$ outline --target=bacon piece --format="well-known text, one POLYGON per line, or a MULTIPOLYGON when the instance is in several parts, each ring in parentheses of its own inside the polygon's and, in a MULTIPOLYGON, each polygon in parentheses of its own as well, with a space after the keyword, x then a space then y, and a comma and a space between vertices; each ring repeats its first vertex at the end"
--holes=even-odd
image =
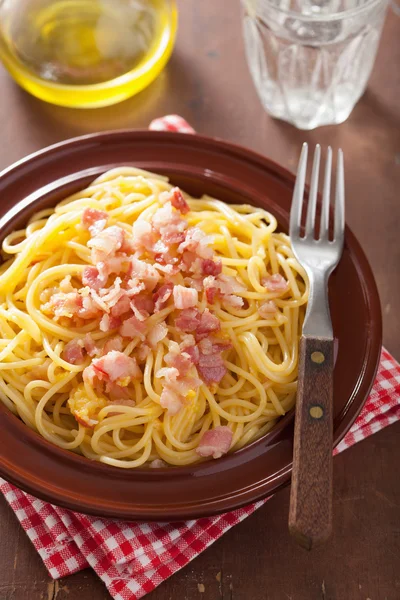
POLYGON ((136 277, 129 279, 127 283, 127 294, 130 296, 134 296, 138 294, 146 289, 146 287, 143 281, 141 281, 136 277))
POLYGON ((258 312, 260 316, 261 317, 267 319, 271 319, 275 317, 277 310, 277 309, 276 305, 274 301, 268 301, 266 302, 261 304, 258 308, 258 312))
POLYGON ((71 275, 67 275, 60 281, 59 288, 61 292, 66 293, 72 292, 76 292, 76 289, 72 286, 71 281, 71 275))
POLYGON ((166 303, 171 296, 173 291, 174 285, 170 282, 163 284, 153 295, 154 307, 154 313, 158 312, 164 308, 166 303))
MULTIPOLYGON (((81 306, 78 310, 78 316, 83 319, 92 319, 100 317, 101 313, 99 309, 93 300, 92 296, 86 295, 81 295, 80 302, 81 306)), ((88 294, 90 289, 86 288, 88 294)), ((82 291, 85 293, 85 290, 82 291)))
POLYGON ((133 223, 132 238, 132 246, 134 250, 142 250, 153 251, 155 240, 151 224, 143 219, 138 219, 133 223))
POLYGON ((132 338, 138 337, 142 340, 146 339, 145 338, 144 333, 146 329, 146 324, 139 320, 134 316, 133 316, 123 322, 119 329, 119 332, 122 337, 132 338))
POLYGON ((219 259, 215 261, 210 259, 203 259, 201 262, 202 270, 202 274, 207 276, 212 275, 212 276, 216 276, 222 273, 222 261, 219 259))
POLYGON ((154 313, 154 301, 152 295, 144 293, 139 294, 139 295, 134 297, 131 303, 134 302, 136 309, 147 315, 154 313))
POLYGON ((181 191, 178 187, 175 187, 168 192, 163 192, 159 198, 162 203, 171 202, 172 206, 178 210, 182 214, 186 214, 191 210, 183 195, 181 191))
POLYGON ((199 348, 195 345, 191 346, 189 346, 185 348, 185 353, 189 356, 191 361, 193 364, 197 364, 199 360, 200 355, 199 348))
POLYGON ((78 292, 61 293, 61 292, 53 294, 48 302, 41 307, 43 311, 53 313, 56 318, 66 317, 70 318, 77 314, 82 305, 82 300, 78 292))
POLYGON ((92 361, 92 366, 95 372, 96 377, 101 381, 119 382, 128 379, 135 379, 140 380, 142 377, 142 372, 138 366, 135 358, 130 357, 119 351, 112 350, 112 351, 101 357, 92 361))
POLYGON ((102 350, 102 354, 104 355, 108 353, 113 350, 117 350, 117 351, 121 352, 123 347, 123 342, 122 338, 118 335, 110 339, 106 341, 106 342, 102 350))
POLYGON ((281 274, 277 273, 262 279, 261 283, 268 291, 273 292, 286 292, 289 286, 288 281, 281 275, 281 274))
POLYGON ((162 323, 158 323, 153 327, 150 330, 147 336, 147 340, 151 347, 155 348, 159 342, 163 340, 166 336, 168 332, 168 328, 164 322, 162 323))
POLYGON ((182 311, 178 318, 175 319, 175 326, 182 331, 189 333, 196 331, 200 324, 201 316, 197 308, 190 308, 182 311))
POLYGON ((246 291, 246 287, 239 281, 235 278, 228 275, 221 274, 216 278, 216 283, 221 293, 227 295, 240 293, 246 291))
POLYGON ((183 399, 178 393, 171 389, 166 386, 162 391, 160 398, 160 403, 161 407, 167 409, 167 413, 172 416, 178 413, 183 406, 183 399))
POLYGON ((151 469, 158 468, 164 468, 168 467, 167 463, 166 463, 161 459, 156 459, 149 463, 149 468, 153 468, 151 469))
POLYGON ((120 317, 124 314, 130 311, 130 299, 128 295, 124 293, 114 305, 111 309, 111 315, 114 317, 120 317))
POLYGON ((92 261, 95 265, 99 262, 104 262, 109 258, 113 257, 118 250, 122 247, 125 236, 124 230, 118 226, 111 226, 102 231, 88 241, 87 245, 91 250, 91 255, 92 261))
MULTIPOLYGON (((135 406, 136 404, 134 400, 130 398, 130 391, 125 387, 119 385, 113 382, 109 381, 110 382, 106 382, 105 391, 109 396, 112 401, 117 402, 122 405, 135 406)), ((117 413, 108 413, 108 417, 112 415, 117 413)))
POLYGON ((165 236, 183 232, 187 227, 187 221, 181 218, 178 212, 174 210, 170 202, 167 202, 164 206, 155 212, 151 219, 154 230, 159 233, 163 241, 165 236))
POLYGON ((131 257, 131 263, 130 274, 133 279, 136 278, 144 283, 147 290, 152 291, 156 286, 160 278, 160 274, 155 268, 154 266, 136 258, 137 257, 131 257))
POLYGON ((90 294, 96 306, 101 310, 106 313, 110 313, 111 309, 115 306, 122 297, 126 295, 126 290, 121 289, 121 285, 122 281, 118 276, 111 287, 107 289, 103 289, 98 293, 92 289, 90 290, 90 294))
POLYGON ((192 227, 187 230, 186 234, 185 241, 180 244, 177 252, 182 253, 186 250, 195 253, 199 257, 205 259, 212 259, 214 252, 210 246, 215 239, 211 236, 207 236, 199 227, 192 227))
POLYGON ((116 329, 120 327, 121 325, 121 320, 119 317, 115 317, 106 313, 105 313, 101 319, 99 325, 100 330, 104 332, 108 332, 116 329))
POLYGON ((189 288, 179 285, 175 285, 173 289, 173 295, 175 307, 178 309, 187 309, 196 306, 198 302, 198 294, 197 290, 189 288))
POLYGON ((218 426, 213 429, 207 431, 203 434, 196 451, 201 457, 207 457, 211 456, 215 459, 219 458, 229 451, 232 441, 233 435, 231 430, 226 426, 218 426))
POLYGON ((101 232, 107 224, 108 216, 106 212, 99 210, 91 208, 86 208, 83 212, 82 218, 81 222, 82 226, 90 232, 92 236, 94 236, 101 232))
POLYGON ((101 276, 107 281, 108 276, 113 273, 119 274, 130 265, 130 257, 126 256, 113 256, 104 261, 100 261, 96 266, 101 276))
POLYGON ((201 315, 200 322, 196 330, 196 339, 200 340, 201 339, 208 336, 210 333, 219 331, 221 328, 221 324, 219 319, 214 315, 206 308, 201 315))
POLYGON ((222 358, 219 353, 208 354, 208 355, 200 353, 199 360, 197 367, 200 376, 206 384, 215 383, 219 383, 225 375, 227 371, 222 358))
POLYGON ((142 344, 139 348, 136 354, 137 358, 137 360, 141 362, 145 361, 147 357, 151 351, 150 347, 146 344, 142 344))
POLYGON ((184 377, 190 370, 193 364, 191 357, 187 352, 182 352, 180 346, 175 342, 171 342, 169 348, 169 352, 165 355, 164 359, 166 364, 170 367, 177 369, 180 377, 184 377))
POLYGON ((180 270, 179 266, 175 264, 161 264, 157 262, 154 266, 154 267, 162 272, 166 275, 172 276, 173 275, 177 274, 180 270))
POLYGON ((92 337, 90 333, 87 333, 84 338, 83 340, 83 344, 85 349, 87 353, 90 357, 94 357, 100 353, 100 351, 92 337))
POLYGON ((244 303, 243 299, 239 296, 233 294, 230 294, 223 296, 223 302, 225 306, 230 307, 234 309, 239 309, 243 307, 244 303))
POLYGON ((210 304, 214 304, 216 297, 218 293, 218 289, 215 287, 209 287, 205 289, 206 293, 206 298, 208 303, 210 304))
POLYGON ((83 341, 78 339, 74 339, 67 343, 63 351, 62 356, 63 360, 71 364, 76 365, 82 364, 84 362, 83 341))
POLYGON ((202 271, 202 260, 193 252, 184 250, 182 254, 182 257, 180 265, 181 270, 185 271, 189 271, 193 274, 197 274, 201 275, 202 271))
POLYGON ((107 276, 101 275, 97 267, 92 266, 88 266, 83 270, 82 277, 82 284, 89 287, 94 290, 98 291, 106 285, 107 280, 107 276))

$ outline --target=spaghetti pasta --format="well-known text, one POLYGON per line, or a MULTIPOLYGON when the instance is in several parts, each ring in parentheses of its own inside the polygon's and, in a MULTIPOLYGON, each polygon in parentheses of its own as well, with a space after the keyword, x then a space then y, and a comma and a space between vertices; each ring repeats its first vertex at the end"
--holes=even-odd
POLYGON ((298 360, 298 344, 308 296, 307 275, 293 256, 288 235, 277 231, 276 219, 263 209, 246 205, 229 205, 211 197, 193 198, 173 187, 165 177, 126 166, 105 173, 84 190, 35 215, 25 229, 11 233, 3 242, 4 262, 0 270, 0 397, 4 404, 40 435, 58 446, 116 467, 129 468, 144 466, 187 465, 239 449, 264 435, 295 403, 298 360))

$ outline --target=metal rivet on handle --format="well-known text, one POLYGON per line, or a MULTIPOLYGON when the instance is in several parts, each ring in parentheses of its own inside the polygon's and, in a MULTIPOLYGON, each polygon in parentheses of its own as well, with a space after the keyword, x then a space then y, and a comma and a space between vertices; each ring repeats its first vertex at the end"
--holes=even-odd
POLYGON ((315 363, 320 364, 324 362, 325 358, 324 354, 323 353, 319 351, 316 351, 311 354, 311 360, 315 363))
POLYGON ((310 415, 313 419, 320 419, 323 417, 324 413, 323 408, 319 405, 315 405, 311 407, 309 411, 310 415))

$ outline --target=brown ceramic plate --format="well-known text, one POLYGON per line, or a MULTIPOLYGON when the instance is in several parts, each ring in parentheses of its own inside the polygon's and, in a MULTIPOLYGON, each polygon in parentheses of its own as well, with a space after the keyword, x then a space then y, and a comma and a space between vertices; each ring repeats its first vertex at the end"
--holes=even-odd
MULTIPOLYGON (((0 475, 26 491, 59 505, 90 514, 127 519, 177 520, 209 515, 236 508, 264 497, 290 483, 293 436, 293 414, 286 415, 270 433, 260 440, 237 452, 217 460, 190 467, 148 470, 124 470, 101 464, 55 447, 31 430, 0 403, 0 475)), ((119 131, 92 135, 64 142, 30 156, 0 174, 0 238, 24 224, 34 210, 51 206, 69 194, 84 187, 98 175, 113 166, 130 164, 170 176, 172 182, 193 195, 209 194, 230 203, 245 202, 264 207, 275 214, 283 230, 287 231, 294 176, 271 161, 250 151, 219 140, 184 134, 141 131, 119 131)), ((334 378, 334 444, 341 440, 358 415, 367 397, 375 376, 381 350, 381 316, 378 294, 370 267, 354 235, 347 229, 343 257, 330 282, 330 300, 335 336, 338 340, 338 352, 334 378)))

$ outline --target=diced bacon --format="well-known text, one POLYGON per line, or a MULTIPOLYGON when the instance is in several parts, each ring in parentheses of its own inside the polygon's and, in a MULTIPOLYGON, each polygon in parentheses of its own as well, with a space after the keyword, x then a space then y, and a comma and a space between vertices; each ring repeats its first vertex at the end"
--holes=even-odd
POLYGON ((205 259, 212 259, 214 252, 211 246, 214 240, 213 236, 207 236, 199 227, 193 227, 188 229, 186 233, 185 241, 180 244, 177 252, 182 253, 186 250, 195 253, 199 257, 205 259))
POLYGON ((182 214, 187 214, 190 210, 188 203, 185 200, 181 191, 177 186, 168 192, 163 192, 160 196, 160 201, 163 203, 170 201, 173 207, 177 209, 182 214))
POLYGON ((199 360, 200 354, 199 349, 196 345, 192 345, 185 348, 185 353, 189 355, 191 360, 193 364, 197 364, 199 360))
POLYGON ((130 311, 130 299, 128 295, 129 294, 123 294, 125 295, 121 296, 114 306, 111 309, 111 315, 114 317, 120 317, 124 314, 130 311))
POLYGON ((125 269, 126 271, 130 263, 130 257, 126 256, 113 256, 104 261, 101 261, 96 265, 99 272, 100 276, 105 278, 106 282, 109 275, 113 273, 119 274, 125 269))
POLYGON ((70 318, 77 314, 82 305, 82 300, 78 292, 72 292, 68 293, 59 293, 53 294, 48 302, 41 307, 44 312, 52 312, 56 318, 64 317, 68 317, 70 318))
MULTIPOLYGON (((134 400, 130 398, 130 392, 127 388, 110 381, 111 382, 106 382, 105 391, 108 395, 110 399, 114 403, 130 406, 135 406, 136 404, 134 400)), ((108 416, 111 416, 118 413, 108 413, 108 416)))
POLYGON ((192 366, 192 362, 191 357, 188 353, 182 352, 179 345, 175 341, 170 343, 169 351, 164 358, 166 364, 170 367, 177 369, 180 377, 184 377, 188 373, 192 366))
POLYGON ((213 342, 211 338, 208 337, 203 339, 199 342, 198 347, 202 354, 206 355, 213 354, 214 350, 213 349, 213 342))
POLYGON ((71 275, 67 275, 60 281, 59 288, 61 292, 65 293, 74 292, 76 291, 74 287, 72 286, 71 281, 71 275))
POLYGON ((132 279, 137 279, 143 282, 145 286, 148 291, 152 291, 155 287, 160 279, 160 275, 153 265, 147 263, 132 256, 131 261, 131 267, 130 272, 132 279))
POLYGON ((91 255, 92 261, 95 265, 99 262, 104 262, 109 258, 113 257, 118 250, 122 247, 124 241, 125 233, 121 227, 117 226, 112 226, 105 229, 91 239, 86 245, 92 250, 91 255))
POLYGON ((201 292, 203 289, 203 282, 202 278, 192 277, 184 277, 184 282, 187 286, 187 287, 195 289, 197 292, 201 292))
POLYGON ((137 278, 136 277, 128 280, 127 285, 127 294, 131 297, 136 295, 145 290, 146 288, 145 284, 137 278))
POLYGON ((154 307, 154 313, 158 312, 164 308, 168 300, 171 296, 174 288, 173 284, 168 282, 160 287, 153 295, 154 307))
POLYGON ((171 389, 166 386, 162 391, 160 398, 160 403, 161 407, 167 409, 168 415, 172 416, 178 413, 183 406, 183 398, 178 393, 171 389))
POLYGON ((149 463, 149 468, 153 468, 151 469, 158 468, 164 468, 168 467, 167 463, 166 463, 161 459, 156 459, 149 463))
MULTIPOLYGON (((80 300, 81 306, 78 311, 78 316, 83 319, 91 319, 98 318, 101 314, 99 309, 93 300, 91 296, 87 295, 83 295, 80 300)), ((90 289, 86 288, 88 294, 90 289)))
POLYGON ((173 244, 180 244, 185 240, 185 236, 184 232, 176 231, 167 231, 167 232, 163 234, 162 241, 163 244, 167 245, 167 247, 168 247, 173 244))
POLYGON ((82 218, 81 222, 82 226, 90 232, 92 236, 96 235, 102 231, 107 224, 108 216, 106 212, 99 210, 91 208, 86 208, 83 212, 82 218))
POLYGON ((211 333, 219 331, 221 328, 221 324, 219 319, 214 315, 206 308, 201 315, 200 322, 196 330, 196 338, 199 340, 205 337, 211 333))
POLYGON ((261 304, 258 308, 258 312, 260 316, 261 317, 267 319, 271 319, 275 317, 277 310, 277 309, 276 305, 274 301, 268 301, 266 302, 261 304))
POLYGON ((166 204, 155 212, 151 219, 154 230, 160 234, 162 239, 166 236, 175 233, 183 232, 187 227, 187 221, 181 218, 178 212, 175 212, 170 202, 167 202, 166 204))
POLYGON ((84 427, 86 428, 93 429, 98 422, 98 420, 90 419, 88 416, 84 415, 80 415, 76 413, 74 413, 74 417, 76 421, 84 427))
POLYGON ((180 269, 178 265, 170 264, 159 264, 157 261, 154 266, 156 269, 162 272, 166 275, 172 276, 178 273, 180 269))
POLYGON ((118 276, 111 287, 107 289, 103 289, 98 293, 94 290, 90 289, 90 294, 96 306, 101 310, 106 313, 110 313, 111 309, 115 306, 122 297, 126 295, 126 290, 121 289, 121 285, 122 281, 118 276))
POLYGON ((182 311, 178 318, 175 319, 175 326, 182 331, 189 333, 196 331, 199 326, 200 322, 200 314, 197 308, 191 308, 182 311))
POLYGON ((102 357, 92 361, 92 366, 98 379, 102 381, 123 382, 128 379, 135 379, 140 380, 142 377, 142 372, 138 366, 135 358, 128 356, 121 352, 113 350, 102 357))
POLYGON ((281 275, 281 274, 277 273, 262 279, 262 284, 268 291, 273 292, 284 292, 288 290, 289 285, 286 279, 281 275))
POLYGON ((102 316, 99 325, 100 330, 104 332, 108 332, 116 329, 120 327, 121 325, 121 320, 119 317, 115 317, 106 313, 102 316))
POLYGON ((84 347, 87 353, 90 357, 94 357, 100 353, 100 351, 92 337, 90 333, 87 333, 83 341, 84 347))
POLYGON ((228 275, 220 274, 216 280, 217 285, 221 293, 226 295, 237 294, 246 291, 246 287, 239 281, 235 278, 228 275))
POLYGON ((197 274, 201 275, 202 271, 202 260, 194 252, 183 250, 180 266, 182 271, 189 271, 194 274, 197 274))
POLYGON ((119 329, 119 332, 122 337, 132 338, 138 337, 143 340, 145 339, 144 333, 146 329, 145 323, 139 320, 134 316, 133 316, 128 319, 124 321, 119 329))
POLYGON ((208 303, 210 304, 214 304, 216 297, 218 293, 218 289, 215 287, 209 287, 205 289, 206 293, 206 298, 208 303))
POLYGON ((166 336, 168 332, 168 328, 164 322, 162 323, 158 323, 153 327, 150 330, 147 336, 147 340, 151 347, 155 348, 159 342, 163 340, 166 336))
POLYGON ((123 347, 123 341, 121 337, 117 335, 110 339, 106 341, 106 342, 102 350, 102 354, 104 355, 114 350, 121 352, 123 347))
POLYGON ((231 430, 226 426, 218 426, 213 429, 207 431, 203 434, 196 451, 201 457, 207 457, 211 456, 215 459, 219 458, 229 451, 232 441, 233 435, 231 430))
POLYGON ((178 271, 176 271, 178 260, 178 258, 169 252, 163 252, 161 253, 156 253, 154 257, 155 262, 160 265, 163 266, 170 265, 175 266, 175 270, 177 273, 180 269, 178 267, 178 271))
POLYGON ((175 382, 179 375, 179 372, 176 368, 172 367, 163 367, 156 372, 155 377, 161 379, 161 378, 165 378, 165 383, 168 384, 175 382))
POLYGON ((142 314, 148 316, 154 312, 154 301, 152 295, 145 293, 141 293, 133 298, 131 301, 131 308, 133 302, 137 310, 141 311, 142 314))
POLYGON ((230 294, 223 296, 223 302, 225 306, 230 307, 234 309, 239 309, 243 307, 244 303, 243 299, 239 296, 233 294, 230 294))
POLYGON ((197 290, 189 288, 179 285, 175 285, 173 289, 173 293, 174 303, 176 308, 181 310, 190 308, 196 306, 198 302, 198 294, 197 290))
POLYGON ((144 321, 149 317, 149 312, 139 307, 136 302, 134 298, 130 303, 130 306, 135 318, 139 321, 143 322, 144 321))
POLYGON ((107 280, 107 276, 101 275, 97 267, 92 266, 88 266, 83 270, 82 277, 82 284, 89 287, 94 290, 98 291, 106 285, 107 280))
POLYGON ((132 245, 135 250, 143 250, 152 251, 154 244, 155 240, 151 224, 143 219, 139 219, 133 223, 132 240, 132 245))
POLYGON ((222 261, 219 259, 215 261, 210 259, 203 259, 201 263, 202 267, 202 274, 207 276, 212 275, 212 276, 216 276, 222 273, 222 261))
POLYGON ((196 377, 184 376, 186 377, 179 377, 176 381, 171 384, 171 388, 179 394, 184 398, 191 392, 191 393, 198 389, 201 385, 202 381, 196 377))
POLYGON ((141 362, 145 361, 147 357, 150 353, 151 351, 150 347, 146 344, 142 344, 137 351, 136 356, 137 356, 137 360, 141 362))
POLYGON ((74 339, 67 343, 62 354, 62 358, 67 362, 74 365, 79 365, 83 363, 85 359, 84 360, 83 341, 76 339, 74 339))
POLYGON ((183 334, 181 338, 180 349, 183 351, 187 348, 191 346, 195 345, 195 339, 193 335, 191 334, 183 334))
POLYGON ((227 371, 222 358, 219 353, 206 355, 204 354, 200 354, 199 361, 197 365, 197 369, 201 378, 202 378, 204 382, 208 384, 213 383, 219 383, 226 373, 227 371))

